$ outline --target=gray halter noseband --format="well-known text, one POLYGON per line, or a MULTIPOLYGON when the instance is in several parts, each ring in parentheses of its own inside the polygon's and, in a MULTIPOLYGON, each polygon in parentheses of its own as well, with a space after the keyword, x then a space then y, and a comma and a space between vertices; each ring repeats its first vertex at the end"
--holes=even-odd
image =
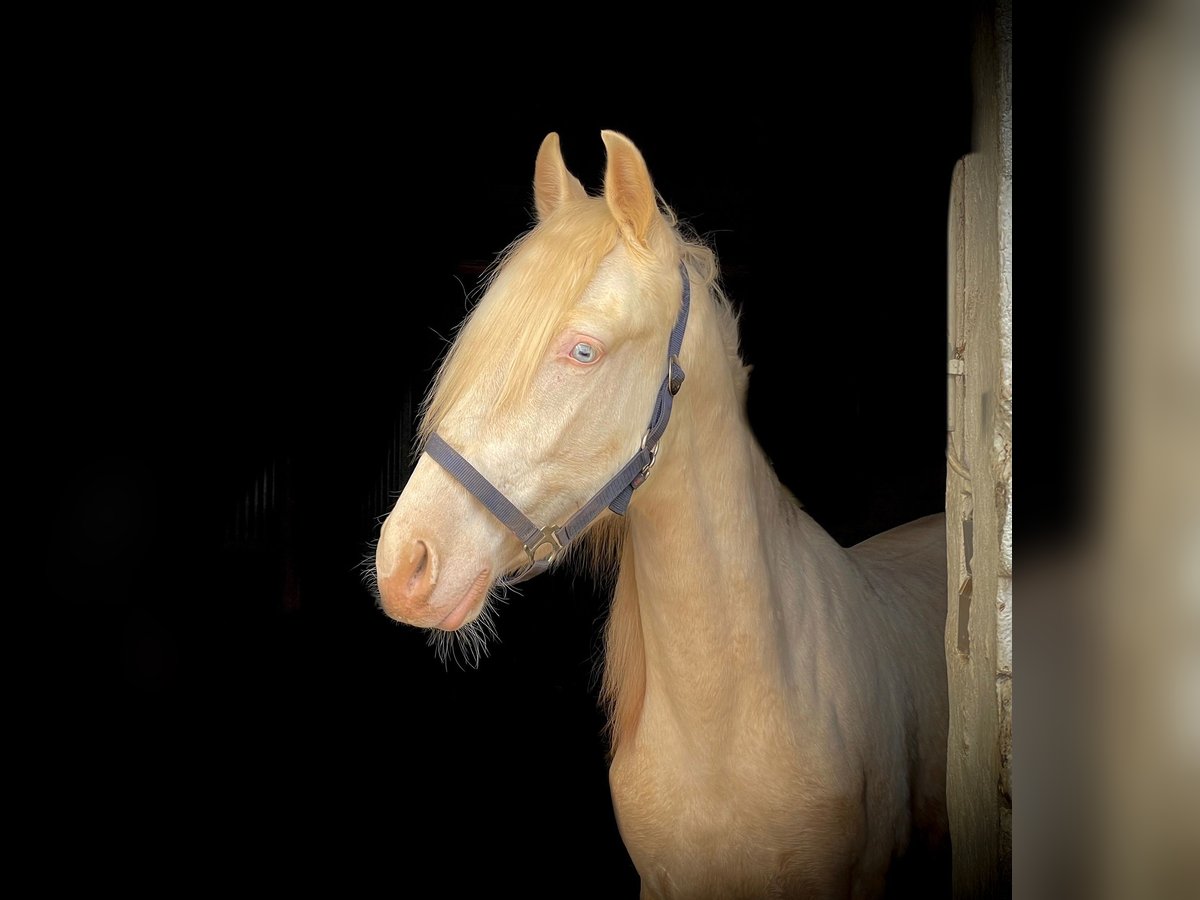
POLYGON ((634 490, 642 485, 655 461, 660 440, 666 430, 671 414, 673 397, 678 393, 685 376, 678 361, 690 308, 690 280, 685 265, 680 264, 683 285, 681 309, 670 335, 668 347, 668 371, 659 389, 650 423, 639 448, 632 457, 598 492, 563 525, 550 525, 539 528, 463 457, 435 433, 428 438, 424 451, 458 481, 522 542, 530 561, 513 575, 502 580, 509 584, 520 583, 546 571, 562 551, 607 507, 620 516, 625 514, 634 490), (549 555, 539 559, 536 554, 544 545, 550 548, 549 555))

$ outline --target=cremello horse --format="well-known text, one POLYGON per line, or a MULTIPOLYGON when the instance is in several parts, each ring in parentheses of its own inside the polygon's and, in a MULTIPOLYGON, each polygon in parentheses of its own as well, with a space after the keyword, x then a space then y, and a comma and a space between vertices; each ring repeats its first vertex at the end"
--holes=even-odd
POLYGON ((487 625, 490 590, 506 576, 558 546, 544 534, 532 552, 431 450, 430 440, 449 448, 534 523, 566 522, 640 450, 668 372, 668 337, 681 318, 681 263, 692 298, 677 365, 687 374, 660 442, 652 471, 644 474, 623 517, 606 510, 581 538, 596 559, 619 567, 606 636, 604 695, 610 709, 612 752, 610 785, 621 834, 641 878, 643 897, 864 897, 881 895, 918 851, 936 850, 936 892, 944 890, 947 699, 943 651, 945 558, 941 515, 902 526, 848 550, 835 543, 782 487, 749 428, 743 406, 748 374, 740 361, 735 317, 718 287, 715 261, 709 250, 685 239, 659 204, 643 156, 624 135, 602 132, 608 155, 603 198, 590 198, 562 161, 557 134, 547 136, 536 159, 534 187, 538 224, 510 249, 445 359, 428 399, 420 433, 426 449, 380 535, 375 562, 382 607, 389 616, 413 625, 474 636, 487 625))

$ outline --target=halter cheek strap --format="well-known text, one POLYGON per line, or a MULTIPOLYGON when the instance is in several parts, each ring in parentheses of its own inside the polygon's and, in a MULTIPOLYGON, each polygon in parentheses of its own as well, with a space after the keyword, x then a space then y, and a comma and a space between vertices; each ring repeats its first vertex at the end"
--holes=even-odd
POLYGON ((563 525, 549 525, 539 528, 514 504, 463 457, 435 433, 428 438, 424 451, 460 483, 522 542, 530 561, 505 581, 511 584, 520 583, 546 571, 564 549, 595 520, 606 507, 619 515, 625 515, 633 493, 645 480, 656 459, 659 443, 670 420, 673 398, 681 388, 685 375, 678 361, 690 308, 690 280, 685 266, 681 262, 680 269, 683 284, 681 308, 669 338, 667 372, 657 394, 649 425, 639 448, 625 465, 582 507, 563 525), (549 548, 549 554, 539 558, 538 553, 544 546, 549 548))

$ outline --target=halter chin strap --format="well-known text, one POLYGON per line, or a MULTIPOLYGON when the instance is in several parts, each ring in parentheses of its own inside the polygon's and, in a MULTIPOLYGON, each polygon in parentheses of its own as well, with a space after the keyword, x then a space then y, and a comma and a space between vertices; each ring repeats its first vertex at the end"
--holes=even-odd
POLYGON ((530 562, 504 581, 510 584, 520 583, 546 571, 565 548, 607 507, 619 515, 625 515, 634 490, 644 482, 656 458, 660 441, 669 423, 673 399, 682 385, 685 375, 678 361, 690 308, 690 280, 685 266, 681 262, 680 269, 683 284, 681 308, 669 338, 667 373, 657 393, 654 410, 640 447, 631 458, 598 492, 563 525, 537 526, 497 488, 436 433, 428 438, 424 451, 456 479, 522 542, 530 562), (549 554, 539 559, 538 554, 543 547, 549 547, 549 554))

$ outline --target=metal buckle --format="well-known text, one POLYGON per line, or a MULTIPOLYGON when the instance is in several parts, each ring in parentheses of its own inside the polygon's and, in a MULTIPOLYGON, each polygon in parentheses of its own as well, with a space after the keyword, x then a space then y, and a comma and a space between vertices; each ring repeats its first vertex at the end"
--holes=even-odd
POLYGON ((656 442, 653 447, 647 448, 647 443, 650 436, 649 430, 643 437, 641 443, 641 449, 650 453, 650 460, 640 471, 631 484, 635 490, 644 483, 650 471, 656 461, 659 448, 659 442, 656 442))
POLYGON ((524 544, 524 549, 532 563, 537 562, 536 553, 543 545, 551 545, 553 549, 545 561, 549 564, 553 564, 558 553, 562 551, 564 547, 557 532, 562 526, 556 525, 542 527, 538 537, 531 542, 524 544))

